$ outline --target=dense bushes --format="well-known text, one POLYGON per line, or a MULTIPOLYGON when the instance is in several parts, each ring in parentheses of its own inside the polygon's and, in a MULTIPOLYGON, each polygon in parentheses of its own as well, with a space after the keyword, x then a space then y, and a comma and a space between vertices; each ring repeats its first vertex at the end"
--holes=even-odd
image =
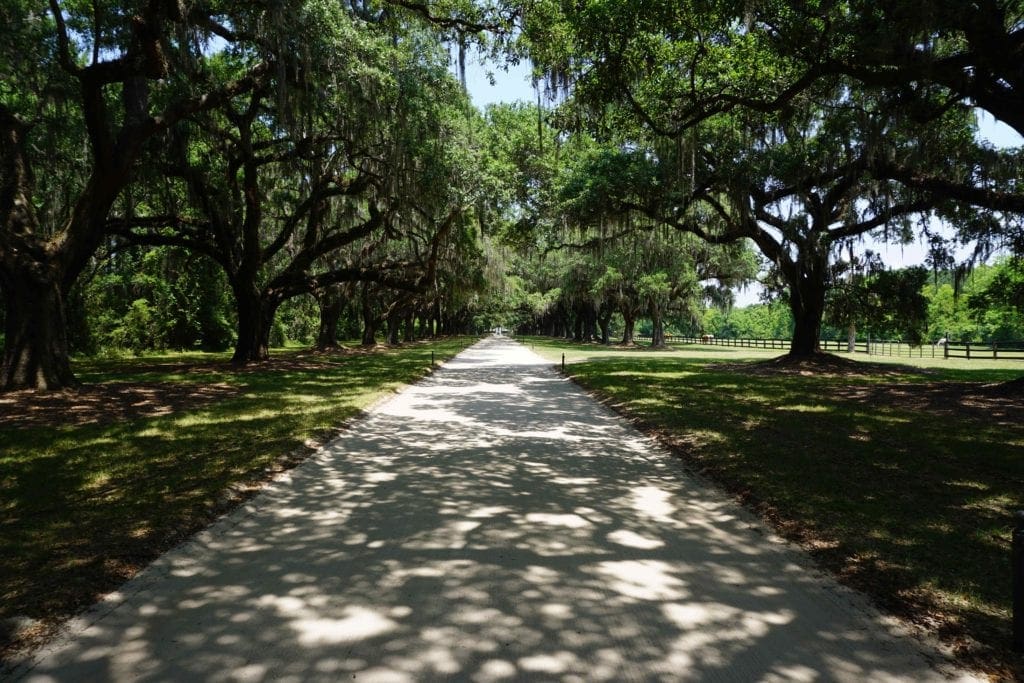
POLYGON ((86 354, 131 352, 137 354, 152 350, 175 349, 225 350, 233 343, 233 306, 222 272, 205 258, 194 256, 180 249, 164 247, 147 250, 127 250, 116 253, 103 261, 91 277, 81 280, 72 291, 68 305, 69 341, 74 352, 86 354))
MULTIPOLYGON (((135 353, 158 350, 185 350, 224 351, 234 343, 235 315, 231 293, 221 269, 206 259, 176 248, 162 247, 145 250, 125 250, 106 259, 97 271, 74 288, 68 302, 69 341, 75 353, 85 355, 135 353)), ((288 300, 281 305, 271 335, 271 345, 279 347, 291 342, 310 346, 315 340, 319 322, 319 312, 315 299, 307 295, 288 300)))

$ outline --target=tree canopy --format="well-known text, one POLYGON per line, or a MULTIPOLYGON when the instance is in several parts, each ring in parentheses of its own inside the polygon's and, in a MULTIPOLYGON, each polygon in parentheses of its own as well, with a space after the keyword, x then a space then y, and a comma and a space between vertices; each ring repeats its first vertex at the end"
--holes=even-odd
MULTIPOLYGON (((642 214, 715 243, 751 238, 784 279, 795 324, 791 355, 808 355, 817 350, 831 265, 843 243, 863 235, 902 241, 934 237, 929 217, 937 217, 954 226, 963 240, 976 240, 981 256, 997 248, 1020 248, 1019 151, 998 152, 976 140, 974 107, 986 107, 988 100, 972 94, 983 80, 998 81, 1010 63, 1005 55, 986 72, 979 65, 995 59, 991 51, 962 46, 980 38, 940 15, 943 3, 922 3, 914 13, 876 9, 870 3, 646 3, 640 9, 627 2, 552 3, 547 3, 525 32, 531 52, 556 89, 564 93, 562 119, 618 147, 613 184, 595 194, 604 211, 642 214), (971 85, 947 77, 948 58, 970 73, 971 85), (879 49, 873 28, 881 23, 894 38, 879 49)), ((1005 2, 984 31, 1016 35, 1020 8, 1005 2)), ((589 170, 600 174, 610 161, 601 158, 589 170)), ((962 19, 976 9, 952 13, 962 19)))
MULTIPOLYGON (((4 304, 3 388, 58 388, 74 384, 69 355, 109 343, 137 349, 160 344, 234 347, 235 363, 264 361, 282 325, 327 347, 335 343, 340 324, 372 344, 381 329, 388 340, 501 324, 607 342, 614 327, 628 344, 641 321, 659 343, 667 326, 699 328, 707 305, 729 305, 732 289, 754 279, 761 264, 782 284, 793 326, 791 355, 815 354, 823 327, 845 307, 849 324, 884 325, 864 302, 881 297, 918 309, 921 273, 869 273, 854 282, 843 270, 843 253, 864 239, 931 244, 935 273, 949 266, 950 244, 935 225, 950 226, 978 263, 998 249, 1024 254, 1020 150, 997 150, 977 139, 976 112, 983 109, 1024 133, 1019 96, 1022 5, 1002 0, 973 5, 936 0, 880 6, 865 2, 628 2, 624 0, 382 0, 180 3, 145 0, 120 4, 17 0, 0 9, 8 37, 0 47, 0 291, 4 304), (530 59, 549 106, 514 104, 476 111, 465 92, 465 61, 470 47, 492 58, 530 59)), ((971 310, 1002 306, 1015 281, 1002 274, 987 294, 974 296, 971 310)))

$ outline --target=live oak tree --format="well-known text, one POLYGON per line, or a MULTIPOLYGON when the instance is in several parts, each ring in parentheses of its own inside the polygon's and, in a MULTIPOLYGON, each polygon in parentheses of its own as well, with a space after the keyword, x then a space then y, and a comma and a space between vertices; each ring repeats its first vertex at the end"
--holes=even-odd
MULTIPOLYGON (((750 7, 749 24, 779 56, 804 75, 798 81, 790 81, 789 93, 796 93, 810 80, 840 74, 862 85, 888 94, 924 130, 940 124, 945 110, 958 103, 976 107, 1024 134, 1024 70, 1020 69, 1024 52, 1024 6, 1016 0, 987 0, 970 4, 949 0, 922 0, 911 3, 876 3, 856 0, 816 5, 792 2, 750 7)), ((1024 254, 1024 232, 1021 227, 1024 199, 1020 184, 1024 176, 1020 150, 997 150, 979 142, 947 157, 946 166, 930 170, 894 158, 876 171, 941 200, 952 199, 1002 213, 1001 220, 960 222, 960 239, 977 241, 976 256, 987 256, 992 250, 1003 248, 1024 254)))
POLYGON ((149 0, 110 7, 26 0, 4 5, 5 40, 0 48, 0 213, 0 282, 6 307, 4 348, 0 380, 2 388, 56 388, 75 384, 68 357, 65 304, 69 290, 105 238, 109 211, 131 179, 145 144, 195 113, 209 110, 263 82, 274 60, 273 23, 261 20, 266 14, 290 12, 291 3, 276 3, 270 11, 260 3, 187 4, 149 0), (209 42, 214 36, 228 48, 251 55, 245 67, 224 81, 206 67, 209 42), (47 163, 54 158, 70 161, 52 168, 60 177, 49 179, 47 163))
POLYGON ((224 268, 238 307, 238 334, 233 362, 263 361, 269 357, 269 334, 277 307, 286 299, 344 282, 362 282, 363 299, 369 302, 370 280, 394 289, 422 289, 434 273, 431 244, 441 239, 462 212, 459 183, 446 182, 446 132, 460 121, 453 113, 465 110, 464 96, 446 72, 439 49, 411 31, 398 43, 388 31, 358 28, 347 13, 321 5, 291 20, 304 27, 306 57, 298 63, 298 77, 276 73, 265 84, 175 129, 169 137, 165 174, 172 186, 162 193, 169 198, 187 196, 180 209, 158 215, 127 215, 114 221, 128 240, 145 244, 177 244, 208 255, 224 268), (417 261, 391 258, 385 243, 399 239, 418 240, 417 261), (349 258, 337 258, 343 247, 349 258))
POLYGON ((685 231, 678 231, 655 215, 633 210, 624 189, 628 187, 635 193, 652 178, 639 170, 650 161, 641 154, 637 163, 629 163, 635 152, 624 153, 619 149, 597 148, 564 176, 559 192, 563 221, 580 229, 588 226, 591 238, 584 242, 601 265, 601 273, 593 285, 594 291, 605 297, 622 316, 624 324, 622 344, 632 345, 636 322, 643 315, 652 322, 652 347, 665 347, 665 322, 669 316, 694 318, 707 297, 719 289, 736 287, 755 278, 758 265, 748 243, 739 239, 713 245, 685 231))
MULTIPOLYGON (((135 244, 175 244, 209 256, 224 269, 236 302, 238 325, 234 361, 240 363, 268 358, 269 333, 277 307, 285 299, 311 289, 308 269, 318 258, 383 228, 385 216, 372 202, 371 179, 345 156, 345 140, 316 140, 310 136, 282 135, 268 128, 266 103, 274 95, 268 87, 236 99, 189 131, 178 129, 169 147, 177 154, 164 166, 170 187, 165 190, 166 195, 182 194, 191 199, 173 213, 118 216, 111 227, 135 244), (204 156, 201 150, 208 147, 220 153, 204 156)), ((353 269, 342 266, 332 271, 343 280, 353 269)))
POLYGON ((317 1, 189 3, 161 0, 137 0, 116 5, 34 0, 12 0, 0 8, 5 34, 0 51, 0 289, 4 302, 5 345, 0 373, 0 388, 57 388, 75 383, 68 357, 65 303, 73 284, 107 237, 110 209, 132 180, 144 147, 180 123, 266 83, 272 77, 294 76, 304 58, 319 57, 303 50, 318 34, 301 32, 301 23, 292 20, 310 10, 340 9, 358 16, 360 22, 390 27, 394 43, 403 41, 404 27, 411 22, 431 27, 434 42, 446 38, 483 43, 486 30, 505 37, 519 9, 516 3, 497 2, 389 0, 383 3, 317 1), (228 55, 237 69, 213 69, 210 62, 228 55))
POLYGON ((595 134, 621 139, 620 178, 640 184, 621 183, 618 211, 634 211, 719 243, 749 237, 785 277, 796 327, 790 354, 798 356, 816 353, 832 252, 838 242, 877 230, 904 240, 912 237, 909 219, 936 211, 974 232, 1007 232, 998 216, 970 211, 963 205, 987 200, 989 210, 1007 210, 1016 200, 1001 189, 1012 184, 1012 174, 991 162, 991 154, 975 145, 970 111, 962 102, 927 91, 909 99, 893 92, 865 87, 859 80, 814 68, 780 49, 767 17, 778 5, 765 2, 761 19, 742 3, 648 3, 640 10, 625 2, 569 4, 546 2, 526 31, 531 53, 559 83, 569 83, 566 117, 595 134), (926 108, 929 126, 920 126, 920 108, 926 108))
MULTIPOLYGON (((1024 43, 1024 6, 1015 0, 964 3, 953 0, 884 3, 856 0, 837 2, 675 2, 656 0, 639 7, 624 0, 582 3, 551 0, 531 7, 524 32, 531 56, 593 112, 612 102, 622 104, 658 132, 675 138, 710 117, 737 111, 786 114, 822 82, 841 78, 883 96, 923 131, 939 126, 948 108, 960 105, 980 108, 1024 134, 1020 58, 1024 43)), ((999 247, 1024 248, 1019 216, 1024 209, 1020 150, 994 150, 976 142, 949 156, 943 169, 927 169, 896 159, 875 166, 874 174, 908 185, 940 202, 951 199, 1007 214, 1008 220, 961 222, 962 237, 977 240, 982 254, 999 247)))
POLYGON ((913 230, 912 218, 927 215, 934 203, 891 181, 880 181, 869 172, 876 157, 915 154, 915 147, 900 132, 899 122, 863 111, 862 106, 842 93, 827 109, 811 103, 802 112, 785 117, 759 117, 751 122, 723 116, 703 123, 695 135, 707 143, 693 152, 678 144, 653 142, 595 160, 587 174, 609 178, 592 201, 603 204, 605 212, 640 215, 719 244, 750 239, 770 261, 788 286, 788 301, 795 323, 790 355, 803 356, 817 352, 832 262, 837 246, 868 232, 888 233, 891 238, 902 239, 913 230))

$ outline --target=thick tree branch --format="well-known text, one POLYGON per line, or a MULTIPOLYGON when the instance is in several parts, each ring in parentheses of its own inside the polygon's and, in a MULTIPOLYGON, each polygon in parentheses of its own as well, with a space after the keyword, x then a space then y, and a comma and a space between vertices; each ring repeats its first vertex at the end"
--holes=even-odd
POLYGON ((414 0, 385 0, 389 4, 405 8, 417 14, 430 23, 443 28, 452 29, 467 33, 502 33, 508 30, 508 26, 499 22, 476 21, 461 17, 451 16, 438 16, 431 11, 429 2, 414 0))
POLYGON ((69 73, 77 76, 81 73, 81 69, 75 62, 72 54, 68 32, 65 20, 61 9, 57 0, 50 0, 49 4, 57 28, 58 60, 64 70, 69 73))
POLYGON ((890 162, 878 162, 870 169, 875 178, 895 180, 908 187, 926 192, 939 199, 951 199, 992 210, 1019 213, 1024 213, 1024 194, 988 189, 953 181, 890 162))
POLYGON ((109 222, 111 234, 122 238, 130 244, 140 246, 170 246, 182 248, 208 256, 223 267, 227 267, 221 252, 198 232, 183 229, 184 221, 177 217, 168 216, 137 219, 116 219, 109 222), (175 233, 154 232, 161 227, 175 227, 175 233), (145 232, 138 232, 133 228, 150 228, 145 232))

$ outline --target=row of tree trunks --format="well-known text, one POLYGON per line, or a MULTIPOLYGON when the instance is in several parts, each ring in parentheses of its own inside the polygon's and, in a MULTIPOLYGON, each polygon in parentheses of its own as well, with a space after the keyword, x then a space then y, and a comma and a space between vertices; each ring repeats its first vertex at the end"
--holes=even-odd
POLYGON ((598 312, 596 307, 592 301, 583 301, 576 306, 573 329, 574 331, 573 338, 575 342, 587 343, 595 341, 598 336, 597 328, 598 322, 598 312))
POLYGON ((390 345, 397 345, 403 342, 411 342, 417 339, 472 333, 472 317, 468 310, 447 311, 441 303, 436 301, 424 308, 419 308, 410 298, 400 299, 385 306, 380 296, 374 292, 370 284, 361 287, 360 300, 360 314, 362 321, 362 345, 371 346, 377 343, 378 334, 383 330, 384 341, 390 345))
MULTIPOLYGON (((376 345, 378 331, 384 326, 386 343, 393 345, 422 338, 470 332, 468 314, 441 316, 439 305, 428 313, 420 312, 417 336, 416 312, 397 308, 383 316, 374 304, 368 286, 363 286, 360 299, 363 327, 361 343, 365 346, 376 345)), ((235 289, 238 312, 238 338, 232 362, 241 363, 264 361, 269 358, 270 331, 280 302, 256 291, 242 287, 235 289)), ((598 340, 604 344, 610 344, 610 324, 614 309, 608 305, 599 308, 584 303, 571 317, 563 307, 558 307, 525 331, 587 342, 598 340)), ((820 329, 826 289, 816 284, 813 278, 806 278, 802 287, 793 286, 790 305, 795 324, 790 356, 808 356, 820 351, 820 329)), ((321 318, 316 348, 337 348, 337 326, 347 303, 339 293, 320 298, 321 318)), ((624 324, 621 345, 635 344, 636 312, 629 306, 621 310, 624 324)), ((655 311, 652 317, 652 348, 665 347, 664 319, 655 311)), ((12 321, 30 320, 12 309, 12 304, 25 299, 7 297, 6 327, 9 340, 15 338, 11 333, 12 321)), ((40 288, 35 295, 44 296, 48 291, 40 288)), ((53 329, 65 330, 62 324, 53 329)), ((63 307, 50 309, 63 311, 63 307)))
MULTIPOLYGON (((820 338, 826 291, 824 273, 827 268, 827 257, 805 258, 798 262, 790 262, 782 271, 790 290, 789 303, 794 322, 794 331, 789 354, 792 358, 810 356, 820 352, 820 338)), ((603 302, 599 308, 588 302, 584 302, 571 311, 561 303, 532 323, 523 327, 524 331, 557 338, 568 338, 578 342, 587 342, 599 339, 604 344, 610 344, 610 323, 616 308, 603 302)), ((636 324, 640 316, 640 310, 626 301, 620 301, 618 311, 623 317, 623 331, 620 344, 624 346, 634 345, 636 324)), ((652 348, 666 347, 664 317, 656 307, 648 311, 652 322, 652 348)))
POLYGON ((371 300, 368 286, 364 285, 361 292, 360 297, 361 314, 363 323, 361 345, 365 347, 370 347, 376 345, 376 336, 380 321, 373 301, 371 300))
MULTIPOLYGON (((368 288, 362 287, 360 293, 359 300, 361 327, 361 344, 368 346, 376 344, 377 335, 383 323, 386 342, 391 345, 414 342, 418 339, 435 337, 444 325, 432 316, 433 309, 421 310, 412 305, 394 306, 391 312, 383 316, 379 314, 368 288)), ((323 350, 339 348, 338 326, 350 303, 341 288, 332 288, 317 295, 320 317, 316 349, 323 350)))

